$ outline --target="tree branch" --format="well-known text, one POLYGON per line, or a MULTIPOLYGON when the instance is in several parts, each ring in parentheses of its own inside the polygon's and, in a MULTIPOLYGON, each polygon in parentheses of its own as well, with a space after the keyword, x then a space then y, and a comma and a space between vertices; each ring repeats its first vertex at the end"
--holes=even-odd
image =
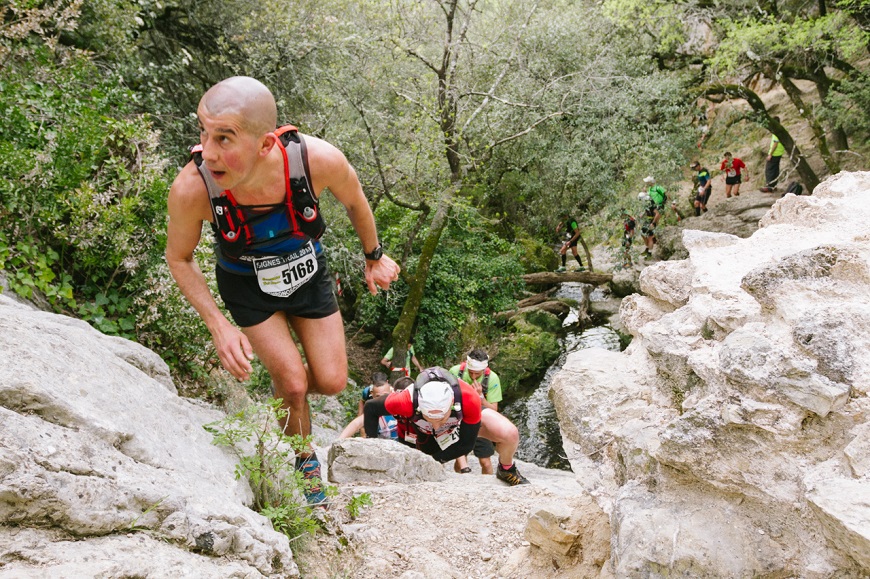
POLYGON ((495 91, 511 67, 516 57, 520 42, 532 16, 536 12, 538 5, 536 1, 528 13, 522 26, 516 35, 512 51, 499 74, 492 84, 484 99, 472 113, 463 125, 460 132, 462 135, 478 115, 488 104, 490 99, 494 98, 495 91))

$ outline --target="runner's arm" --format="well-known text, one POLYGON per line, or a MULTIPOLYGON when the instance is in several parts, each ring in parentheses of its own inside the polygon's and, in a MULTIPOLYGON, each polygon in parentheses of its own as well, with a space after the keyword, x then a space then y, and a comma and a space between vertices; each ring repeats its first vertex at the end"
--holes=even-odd
MULTIPOLYGON (((312 137, 305 137, 308 147, 313 186, 319 195, 324 188, 329 188, 333 195, 343 204, 362 245, 363 252, 370 253, 375 250, 379 243, 374 217, 356 173, 341 151, 325 141, 312 137)), ((400 268, 390 257, 384 255, 378 260, 365 260, 365 279, 370 292, 375 295, 379 286, 385 290, 398 278, 400 268)))
POLYGON ((360 415, 353 419, 344 429, 339 435, 339 439, 344 439, 351 438, 357 431, 361 431, 363 424, 363 416, 360 415))
POLYGON ((368 438, 377 438, 379 433, 379 418, 390 413, 385 406, 386 399, 391 395, 386 395, 366 401, 363 411, 365 436, 368 438))
POLYGON ((473 450, 476 439, 481 425, 481 421, 471 425, 463 421, 459 425, 459 440, 455 443, 440 451, 432 455, 435 460, 444 463, 466 455, 473 450))
POLYGON ((421 364, 415 355, 414 356, 413 354, 411 359, 413 363, 416 367, 418 371, 418 372, 422 373, 423 372, 423 368, 421 364))
POLYGON ((189 163, 178 176, 171 187, 168 200, 168 211, 167 244, 165 256, 170 272, 182 293, 198 313, 210 332, 223 367, 239 380, 247 380, 252 370, 250 362, 253 358, 253 350, 246 336, 225 317, 214 300, 204 276, 194 258, 194 252, 200 240, 204 213, 209 211, 206 189, 193 163, 189 163))
POLYGON ((481 396, 481 405, 482 409, 484 408, 488 408, 497 412, 498 410, 498 402, 492 403, 485 399, 485 397, 481 396))

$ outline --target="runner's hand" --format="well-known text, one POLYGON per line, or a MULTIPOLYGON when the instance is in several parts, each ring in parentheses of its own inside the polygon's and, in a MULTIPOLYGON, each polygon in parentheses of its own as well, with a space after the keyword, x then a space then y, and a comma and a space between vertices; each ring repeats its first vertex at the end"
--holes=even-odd
POLYGON ((483 390, 482 385, 477 381, 473 381, 471 385, 474 387, 478 394, 482 396, 483 394, 483 390))
POLYGON ((253 349, 247 337, 237 328, 227 323, 222 329, 212 335, 222 366, 238 380, 243 381, 248 379, 252 371, 251 360, 253 360, 253 349))
POLYGON ((365 267, 365 275, 366 283, 371 294, 376 296, 378 287, 387 290, 392 282, 397 281, 401 268, 390 257, 384 255, 378 260, 374 261, 370 260, 366 260, 365 267))

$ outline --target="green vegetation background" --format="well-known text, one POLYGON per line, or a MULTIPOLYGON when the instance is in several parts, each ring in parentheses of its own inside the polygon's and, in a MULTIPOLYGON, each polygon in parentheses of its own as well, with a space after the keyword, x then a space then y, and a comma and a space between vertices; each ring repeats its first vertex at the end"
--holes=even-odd
MULTIPOLYGON (((804 95, 813 106, 792 109, 789 130, 809 132, 804 149, 834 151, 812 167, 821 176, 843 168, 866 168, 866 137, 870 129, 870 83, 867 76, 870 2, 862 0, 823 2, 580 1, 448 0, 383 2, 342 0, 157 2, 152 0, 78 0, 71 2, 8 0, 0 8, 0 264, 11 289, 26 297, 40 296, 57 311, 82 317, 104 332, 134 339, 159 352, 182 384, 209 384, 218 365, 208 332, 174 286, 163 260, 168 187, 197 138, 194 113, 201 92, 227 75, 251 75, 265 82, 276 94, 281 118, 340 147, 357 170, 373 207, 386 251, 402 262, 404 277, 391 291, 372 297, 364 290, 360 245, 341 207, 325 196, 330 266, 341 278, 343 312, 350 329, 389 343, 405 319, 427 364, 448 364, 472 345, 485 344, 500 352, 499 369, 507 384, 535 372, 559 351, 547 315, 497 324, 492 314, 511 308, 524 289, 518 275, 555 267, 555 226, 564 210, 582 221, 588 244, 613 241, 619 230, 618 209, 634 210, 641 179, 650 172, 674 192, 688 176, 687 160, 698 153, 699 115, 709 103, 732 98, 721 82, 756 88, 764 78, 772 90, 793 80, 812 83, 804 95), (402 308, 417 286, 424 292, 410 319, 402 308)), ((731 141, 716 137, 717 144, 732 147, 738 139, 767 140, 766 113, 747 109, 725 118, 731 141)), ((207 242, 196 255, 208 278, 213 265, 207 242)), ((375 368, 357 368, 360 381, 375 368)))

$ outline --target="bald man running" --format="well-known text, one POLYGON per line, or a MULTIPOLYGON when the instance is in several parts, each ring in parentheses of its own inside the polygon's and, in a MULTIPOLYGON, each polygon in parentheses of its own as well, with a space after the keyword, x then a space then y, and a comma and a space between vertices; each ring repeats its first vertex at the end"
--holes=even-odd
MULTIPOLYGON (((318 233, 312 234, 306 222, 319 223, 318 197, 327 188, 345 208, 365 253, 365 280, 372 295, 398 278, 399 266, 380 249, 374 218, 354 169, 336 147, 312 136, 297 135, 307 151, 306 193, 311 202, 302 211, 291 191, 291 166, 302 167, 305 161, 276 135, 277 109, 273 94, 262 83, 250 77, 231 77, 210 88, 201 99, 197 112, 200 130, 201 164, 190 161, 173 181, 168 198, 167 262, 177 285, 208 327, 223 367, 241 382, 249 378, 255 353, 270 373, 276 398, 281 398, 288 415, 283 426, 287 434, 310 435, 311 429, 307 392, 334 395, 346 388, 347 364, 343 326, 318 233), (204 221, 211 222, 215 237, 216 275, 219 292, 238 329, 220 311, 194 258, 204 221), (291 328, 303 347, 305 363, 297 350, 291 328)), ((308 501, 321 502, 325 499, 318 485, 321 468, 313 451, 298 458, 296 467, 314 481, 308 501)))

